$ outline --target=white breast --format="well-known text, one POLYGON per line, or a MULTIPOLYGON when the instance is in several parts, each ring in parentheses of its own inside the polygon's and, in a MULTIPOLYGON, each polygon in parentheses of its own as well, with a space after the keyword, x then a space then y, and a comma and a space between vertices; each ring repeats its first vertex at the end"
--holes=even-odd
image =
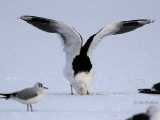
POLYGON ((88 87, 89 87, 94 77, 95 73, 92 71, 88 72, 90 73, 84 72, 78 73, 75 77, 71 82, 71 84, 75 84, 76 82, 76 84, 80 82, 84 82, 87 86, 88 87))

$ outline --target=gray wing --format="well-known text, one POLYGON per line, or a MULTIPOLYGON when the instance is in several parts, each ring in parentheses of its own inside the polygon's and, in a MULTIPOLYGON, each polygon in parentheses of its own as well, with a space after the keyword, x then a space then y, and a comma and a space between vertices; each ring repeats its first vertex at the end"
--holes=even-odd
POLYGON ((32 16, 21 16, 20 18, 30 24, 44 31, 51 33, 55 33, 59 34, 62 39, 62 42, 64 46, 64 52, 69 53, 70 53, 70 55, 74 57, 75 55, 79 54, 81 46, 82 46, 82 38, 80 34, 72 27, 71 27, 68 25, 62 22, 50 19, 40 17, 32 16))
POLYGON ((26 100, 37 96, 38 95, 36 90, 33 88, 26 88, 26 89, 13 93, 12 92, 12 96, 14 96, 14 97, 26 100))
POLYGON ((87 42, 87 43, 91 43, 90 44, 88 51, 88 55, 91 56, 92 53, 91 53, 94 48, 96 48, 96 47, 103 37, 110 35, 113 35, 126 33, 134 30, 138 28, 143 26, 144 25, 154 22, 154 20, 146 19, 138 19, 140 20, 136 20, 124 21, 113 24, 111 24, 103 28, 94 35, 89 38, 87 42), (91 42, 88 42, 89 41, 91 42))

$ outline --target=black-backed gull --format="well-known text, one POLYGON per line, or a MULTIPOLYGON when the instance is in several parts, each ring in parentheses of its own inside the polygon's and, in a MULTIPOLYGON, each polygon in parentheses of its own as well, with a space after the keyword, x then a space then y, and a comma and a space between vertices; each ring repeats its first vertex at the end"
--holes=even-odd
POLYGON ((24 15, 26 16, 22 16, 19 18, 34 26, 44 31, 51 33, 58 33, 62 39, 61 39, 64 46, 64 49, 63 49, 66 54, 66 64, 63 71, 64 75, 69 82, 70 82, 71 90, 71 94, 73 94, 72 86, 75 89, 78 94, 82 95, 89 94, 88 89, 93 78, 94 78, 94 74, 91 59, 92 54, 92 50, 96 47, 103 37, 110 35, 122 34, 128 32, 135 30, 137 28, 141 27, 146 24, 148 24, 154 22, 153 20, 147 19, 132 20, 128 21, 124 21, 113 24, 111 24, 103 28, 89 38, 85 44, 83 46, 83 41, 81 35, 72 27, 62 22, 50 19, 40 17, 32 16, 24 15))

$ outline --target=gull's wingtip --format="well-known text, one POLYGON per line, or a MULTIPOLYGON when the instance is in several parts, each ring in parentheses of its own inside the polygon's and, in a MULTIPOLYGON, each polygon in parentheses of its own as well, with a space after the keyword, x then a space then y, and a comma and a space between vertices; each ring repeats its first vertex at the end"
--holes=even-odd
POLYGON ((148 20, 150 24, 151 23, 155 22, 155 20, 150 19, 148 20))
POLYGON ((20 18, 18 15, 17 19, 21 19, 21 15, 20 18))
POLYGON ((21 15, 23 16, 18 16, 17 19, 22 19, 28 16, 26 15, 21 15))
POLYGON ((16 18, 21 19, 27 21, 32 19, 32 16, 24 15, 16 18))
POLYGON ((143 19, 138 22, 143 25, 148 24, 155 22, 155 20, 149 19, 144 19, 143 21, 143 19))

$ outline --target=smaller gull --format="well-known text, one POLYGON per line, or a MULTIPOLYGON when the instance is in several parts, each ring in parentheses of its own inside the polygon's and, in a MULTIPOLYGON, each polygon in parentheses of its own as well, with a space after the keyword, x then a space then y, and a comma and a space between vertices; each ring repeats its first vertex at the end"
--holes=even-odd
POLYGON ((152 106, 148 108, 146 112, 147 113, 141 113, 134 115, 130 118, 126 119, 129 120, 160 120, 160 109, 158 107, 152 106))
POLYGON ((43 86, 42 83, 37 83, 32 87, 23 89, 23 90, 11 93, 6 94, 2 94, 0 93, 1 96, 4 96, 2 97, 0 97, 1 98, 3 98, 7 100, 10 99, 16 100, 21 103, 23 104, 27 104, 27 111, 29 111, 29 107, 30 105, 31 111, 33 111, 32 108, 32 104, 33 104, 40 101, 44 96, 45 92, 44 93, 44 89, 48 89, 48 88, 43 86))
POLYGON ((155 83, 151 89, 138 89, 139 93, 153 94, 160 94, 160 83, 157 83, 156 85, 155 83))

